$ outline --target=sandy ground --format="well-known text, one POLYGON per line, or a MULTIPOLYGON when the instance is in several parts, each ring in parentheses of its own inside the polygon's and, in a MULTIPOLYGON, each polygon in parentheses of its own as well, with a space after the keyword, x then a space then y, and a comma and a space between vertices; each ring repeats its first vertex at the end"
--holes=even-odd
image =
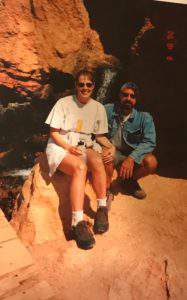
POLYGON ((156 175, 151 175, 146 178, 141 180, 141 184, 145 189, 148 195, 146 199, 142 200, 137 200, 132 197, 124 195, 120 192, 115 196, 110 213, 110 230, 103 235, 96 235, 96 244, 94 248, 86 251, 77 248, 75 241, 67 241, 64 237, 52 242, 48 242, 34 246, 31 250, 36 261, 41 278, 45 280, 60 293, 55 299, 72 300, 72 299, 81 300, 86 299, 115 300, 128 299, 126 300, 157 299, 176 299, 180 300, 187 299, 187 217, 187 207, 186 203, 187 193, 187 181, 183 179, 177 179, 167 178, 156 175))

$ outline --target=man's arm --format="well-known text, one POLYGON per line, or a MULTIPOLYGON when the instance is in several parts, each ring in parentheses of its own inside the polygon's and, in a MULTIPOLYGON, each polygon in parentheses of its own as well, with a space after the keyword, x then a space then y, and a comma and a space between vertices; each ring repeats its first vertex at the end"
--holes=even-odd
POLYGON ((156 135, 154 123, 151 115, 150 114, 146 114, 146 115, 143 126, 143 134, 141 142, 139 144, 130 154, 124 161, 121 166, 120 171, 120 176, 126 179, 128 179, 132 178, 134 169, 134 164, 135 162, 139 164, 147 153, 149 153, 153 151, 155 146, 156 146, 156 135))
POLYGON ((143 128, 143 136, 141 141, 134 151, 133 150, 129 156, 134 159, 135 162, 139 164, 142 160, 146 154, 151 153, 154 149, 156 145, 156 133, 154 123, 151 115, 150 114, 146 114, 146 117, 144 121, 143 128))
POLYGON ((109 140, 105 135, 96 135, 96 140, 102 147, 103 145, 103 151, 102 155, 103 161, 105 164, 109 164, 109 163, 113 162, 115 153, 115 147, 109 140))
POLYGON ((102 134, 98 134, 94 137, 96 137, 96 141, 102 146, 109 149, 113 147, 114 147, 114 146, 106 136, 102 134))

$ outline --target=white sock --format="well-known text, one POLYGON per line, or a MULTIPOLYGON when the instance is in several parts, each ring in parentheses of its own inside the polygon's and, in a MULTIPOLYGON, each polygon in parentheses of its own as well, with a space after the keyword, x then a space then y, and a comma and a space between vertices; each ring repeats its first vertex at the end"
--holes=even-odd
POLYGON ((83 211, 72 211, 72 226, 76 226, 78 223, 79 222, 83 220, 83 211))
POLYGON ((97 199, 98 207, 105 206, 106 208, 107 203, 106 202, 107 198, 106 197, 104 198, 97 199))

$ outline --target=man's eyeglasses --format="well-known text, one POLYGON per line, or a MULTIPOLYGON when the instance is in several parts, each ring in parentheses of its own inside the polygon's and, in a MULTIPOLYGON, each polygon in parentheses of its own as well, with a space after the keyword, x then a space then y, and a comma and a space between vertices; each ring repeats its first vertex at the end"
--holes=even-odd
POLYGON ((130 96, 133 100, 135 98, 135 94, 125 93, 121 92, 121 95, 125 97, 126 97, 130 96))
POLYGON ((93 83, 89 82, 84 83, 80 82, 79 83, 78 81, 77 86, 81 88, 85 86, 89 88, 91 88, 93 85, 93 83))

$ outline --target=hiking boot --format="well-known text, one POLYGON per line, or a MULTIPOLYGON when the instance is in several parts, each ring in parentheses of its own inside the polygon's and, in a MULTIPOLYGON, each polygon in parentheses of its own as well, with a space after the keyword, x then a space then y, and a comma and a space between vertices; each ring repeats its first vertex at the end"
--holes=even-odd
POLYGON ((124 185, 124 187, 126 194, 131 195, 138 199, 144 199, 146 196, 146 194, 144 190, 142 189, 137 181, 132 179, 128 179, 130 180, 125 180, 124 185))
POLYGON ((114 199, 114 194, 109 190, 107 190, 107 195, 106 193, 107 198, 106 203, 107 201, 107 206, 109 212, 111 208, 111 204, 114 199))
POLYGON ((95 244, 95 240, 93 235, 89 227, 88 222, 84 221, 80 221, 77 225, 72 227, 73 238, 74 238, 76 242, 78 247, 86 250, 89 249, 93 248, 94 244, 95 244))
POLYGON ((94 223, 94 231, 97 233, 101 234, 105 232, 109 229, 108 214, 108 208, 104 206, 99 206, 101 207, 98 207, 95 218, 94 223))

